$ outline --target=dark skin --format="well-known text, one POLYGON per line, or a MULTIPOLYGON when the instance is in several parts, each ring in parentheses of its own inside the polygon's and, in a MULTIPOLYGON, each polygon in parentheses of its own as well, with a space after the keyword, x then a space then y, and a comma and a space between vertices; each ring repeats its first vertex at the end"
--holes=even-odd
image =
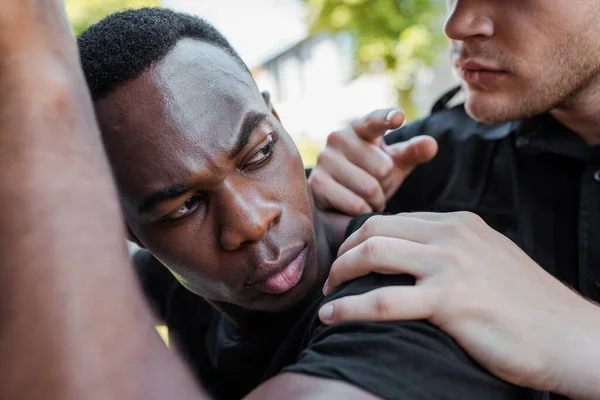
POLYGON ((332 226, 337 233, 337 243, 348 220, 344 217, 332 218, 316 211, 309 194, 302 162, 294 143, 284 129, 268 99, 261 96, 250 74, 232 57, 220 48, 197 40, 183 39, 157 64, 138 78, 119 87, 94 105, 119 190, 131 238, 148 250, 168 268, 186 288, 204 298, 239 323, 247 318, 250 310, 272 312, 284 310, 296 304, 315 288, 325 282, 332 259, 332 226), (302 259, 304 268, 298 283, 283 293, 272 293, 252 283, 290 263, 296 256, 302 259))

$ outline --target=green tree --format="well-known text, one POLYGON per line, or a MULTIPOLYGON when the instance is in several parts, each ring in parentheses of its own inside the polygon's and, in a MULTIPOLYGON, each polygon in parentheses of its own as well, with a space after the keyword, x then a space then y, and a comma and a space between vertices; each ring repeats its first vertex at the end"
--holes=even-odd
POLYGON ((132 8, 138 8, 148 6, 159 6, 159 0, 65 0, 67 13, 75 34, 78 35, 90 25, 98 21, 105 16, 116 11, 132 8))
POLYGON ((406 112, 408 117, 414 117, 416 112, 410 98, 415 76, 419 68, 433 63, 440 47, 445 42, 441 29, 441 20, 444 10, 444 2, 440 0, 303 0, 310 8, 310 22, 313 33, 324 32, 348 32, 353 36, 355 46, 356 74, 385 71, 390 77, 398 92, 399 102, 406 112))

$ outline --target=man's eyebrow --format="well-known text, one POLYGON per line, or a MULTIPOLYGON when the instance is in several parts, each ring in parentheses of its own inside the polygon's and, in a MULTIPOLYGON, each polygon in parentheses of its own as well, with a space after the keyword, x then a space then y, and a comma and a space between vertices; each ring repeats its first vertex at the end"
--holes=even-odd
POLYGON ((142 214, 146 213, 151 210, 159 204, 165 201, 175 198, 179 197, 184 194, 190 191, 191 187, 184 185, 174 185, 157 191, 145 198, 137 208, 138 214, 142 214))
POLYGON ((252 133, 257 126, 263 121, 268 118, 268 115, 263 113, 252 113, 247 116, 243 122, 234 150, 230 153, 230 158, 234 158, 242 152, 244 148, 247 144, 252 133))

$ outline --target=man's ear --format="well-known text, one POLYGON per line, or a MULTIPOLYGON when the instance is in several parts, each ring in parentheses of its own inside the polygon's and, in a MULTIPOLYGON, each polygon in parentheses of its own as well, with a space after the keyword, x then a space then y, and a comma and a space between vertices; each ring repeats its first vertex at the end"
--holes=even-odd
POLYGON ((269 110, 276 119, 281 122, 281 120, 272 103, 270 93, 267 91, 262 91, 261 93, 264 100, 269 110))
POLYGON ((140 248, 145 249, 145 246, 141 243, 137 237, 132 231, 129 226, 130 225, 126 225, 126 239, 134 243, 140 247, 140 248))

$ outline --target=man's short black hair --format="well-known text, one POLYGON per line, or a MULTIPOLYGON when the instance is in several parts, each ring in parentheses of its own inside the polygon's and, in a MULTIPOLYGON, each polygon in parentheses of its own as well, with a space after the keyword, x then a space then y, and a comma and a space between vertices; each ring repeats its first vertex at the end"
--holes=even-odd
POLYGON ((227 40, 216 28, 206 21, 198 17, 163 8, 143 8, 114 13, 88 28, 78 37, 78 45, 84 73, 94 101, 100 99, 118 86, 139 76, 162 58, 183 38, 197 39, 221 48, 236 59, 247 71, 247 67, 227 40))

